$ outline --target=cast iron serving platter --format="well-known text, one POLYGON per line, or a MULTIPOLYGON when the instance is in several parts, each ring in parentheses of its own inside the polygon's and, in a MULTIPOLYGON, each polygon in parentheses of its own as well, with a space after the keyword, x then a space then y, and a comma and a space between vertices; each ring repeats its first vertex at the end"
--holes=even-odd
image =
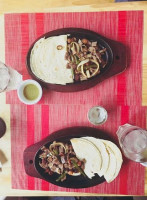
POLYGON ((32 78, 36 80, 44 87, 48 88, 48 89, 60 92, 73 92, 80 91, 88 89, 105 80, 115 75, 119 74, 125 70, 127 66, 126 57, 126 47, 122 44, 116 41, 111 40, 100 35, 95 32, 86 29, 76 28, 62 28, 64 29, 59 29, 46 33, 40 37, 36 40, 34 42, 31 46, 29 50, 27 55, 26 62, 27 69, 32 78), (40 79, 36 76, 34 74, 31 70, 30 63, 30 57, 31 51, 35 43, 41 38, 47 38, 53 36, 63 35, 65 34, 70 34, 71 37, 75 37, 80 39, 85 38, 91 41, 97 41, 98 44, 102 47, 106 48, 107 50, 105 54, 105 59, 107 62, 107 64, 104 69, 101 70, 101 73, 87 80, 78 82, 70 83, 69 83, 65 85, 53 84, 47 83, 40 79))
POLYGON ((46 181, 58 186, 68 188, 85 188, 94 186, 102 183, 105 182, 104 176, 100 177, 96 175, 91 179, 83 177, 82 175, 78 176, 71 176, 67 175, 67 179, 65 181, 61 182, 56 182, 57 177, 59 177, 59 175, 55 173, 52 174, 54 175, 49 175, 46 173, 44 171, 40 166, 39 163, 39 156, 41 152, 40 148, 44 145, 48 147, 54 141, 67 142, 72 138, 77 138, 85 136, 91 136, 97 138, 110 140, 114 142, 112 138, 110 138, 110 134, 102 130, 90 127, 71 127, 63 129, 62 129, 53 133, 41 141, 31 146, 27 147, 24 151, 23 157, 24 161, 24 165, 26 173, 31 176, 46 180, 46 181))

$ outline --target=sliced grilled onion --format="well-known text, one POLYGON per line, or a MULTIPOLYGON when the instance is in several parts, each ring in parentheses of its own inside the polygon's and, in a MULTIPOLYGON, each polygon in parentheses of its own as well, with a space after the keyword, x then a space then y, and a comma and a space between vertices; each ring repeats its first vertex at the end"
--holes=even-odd
POLYGON ((88 59, 86 59, 82 61, 78 64, 77 69, 78 71, 80 67, 85 64, 89 62, 91 60, 88 59))
POLYGON ((79 53, 79 48, 80 50, 79 45, 77 42, 73 42, 70 44, 70 48, 73 54, 74 55, 79 53))
POLYGON ((81 68, 81 72, 84 77, 89 78, 87 76, 84 72, 84 65, 82 65, 81 68))
POLYGON ((62 146, 64 148, 65 152, 66 155, 67 151, 67 150, 63 143, 59 142, 54 142, 50 145, 49 149, 52 153, 53 152, 53 148, 57 146, 62 146))
POLYGON ((91 77, 97 74, 99 70, 99 63, 96 61, 92 59, 90 61, 94 63, 98 66, 96 70, 92 73, 91 77))
POLYGON ((99 73, 100 73, 100 68, 104 68, 107 63, 105 61, 102 56, 106 52, 106 48, 98 46, 97 41, 90 42, 90 41, 84 38, 82 39, 74 38, 70 38, 67 45, 67 49, 69 56, 70 54, 70 59, 68 56, 68 60, 71 64, 75 64, 73 70, 73 76, 75 81, 79 81, 80 78, 81 81, 86 80, 94 76, 99 73), (77 80, 77 74, 79 77, 77 80))
POLYGON ((77 70, 80 71, 81 71, 82 75, 87 78, 88 78, 92 77, 98 73, 99 69, 99 63, 96 61, 92 59, 86 59, 82 61, 81 61, 77 67, 77 70), (89 61, 95 63, 97 66, 96 70, 95 68, 92 74, 90 76, 90 71, 88 70, 87 69, 85 74, 84 69, 84 65, 89 62, 89 61))
POLYGON ((74 61, 74 56, 72 54, 71 57, 70 56, 71 59, 72 64, 74 61))
POLYGON ((81 50, 83 52, 87 51, 87 46, 83 44, 82 43, 81 50))
POLYGON ((86 70, 87 79, 88 78, 90 78, 90 74, 89 70, 86 70))

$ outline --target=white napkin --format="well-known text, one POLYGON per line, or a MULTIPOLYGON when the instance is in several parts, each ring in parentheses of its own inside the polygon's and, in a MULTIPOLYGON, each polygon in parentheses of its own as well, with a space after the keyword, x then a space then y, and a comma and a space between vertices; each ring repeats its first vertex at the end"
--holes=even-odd
POLYGON ((6 196, 0 196, 0 200, 2 200, 6 199, 6 196))
MULTIPOLYGON (((4 79, 4 83, 7 83, 7 84, 6 88, 4 88, 4 90, 2 92, 13 90, 16 90, 18 86, 20 83, 21 81, 22 83, 22 75, 15 70, 10 67, 5 65, 5 64, 0 61, 0 69, 3 69, 5 72, 4 73, 2 72, 1 71, 0 76, 4 76, 2 77, 0 77, 1 80, 4 79), (9 78, 8 84, 7 82, 8 78, 9 78), (6 69, 7 69, 8 72, 6 72, 6 69)), ((1 83, 2 85, 2 82, 1 83)))

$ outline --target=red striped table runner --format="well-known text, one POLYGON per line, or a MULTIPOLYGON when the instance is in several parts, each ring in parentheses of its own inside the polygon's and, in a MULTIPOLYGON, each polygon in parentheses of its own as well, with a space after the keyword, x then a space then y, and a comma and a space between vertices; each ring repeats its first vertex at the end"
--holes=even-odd
MULTIPOLYGON (((56 130, 70 126, 83 125, 91 126, 87 119, 87 112, 90 107, 97 104, 104 106, 108 111, 109 117, 107 122, 100 127, 110 132, 116 138, 116 131, 118 126, 127 122, 137 125, 145 129, 146 122, 145 117, 146 108, 140 107, 142 100, 142 53, 143 31, 143 11, 122 11, 118 12, 102 12, 80 13, 57 13, 17 14, 6 14, 5 18, 6 64, 11 66, 23 74, 25 80, 30 78, 26 70, 25 60, 28 49, 32 42, 38 37, 44 33, 58 28, 69 27, 75 27, 86 28, 96 32, 106 37, 123 43, 129 48, 127 62, 129 66, 125 72, 115 77, 111 78, 88 90, 75 93, 68 93, 46 92, 40 103, 45 105, 26 106, 24 105, 11 105, 11 124, 12 164, 12 187, 18 189, 61 191, 112 194, 144 195, 144 184, 145 174, 144 167, 136 163, 129 161, 125 162, 117 179, 110 184, 105 183, 91 188, 83 189, 67 189, 58 187, 44 181, 30 177, 25 174, 22 158, 23 150, 28 146, 40 140, 49 134, 56 130)), ((14 104, 20 104, 15 91, 7 93, 7 103, 14 104)))
MULTIPOLYGON (((143 11, 121 11, 117 12, 106 12, 62 13, 53 13, 21 14, 5 14, 5 27, 6 57, 6 64, 11 66, 23 74, 24 79, 30 78, 26 69, 26 55, 30 46, 35 39, 45 33, 55 29, 69 27, 75 27, 88 29, 94 31, 107 38, 121 42, 127 46, 127 53, 128 57, 127 59, 128 67, 125 72, 115 77, 113 77, 88 90, 80 92, 74 93, 60 93, 48 91, 45 92, 40 104, 90 104, 88 103, 101 104, 103 101, 106 104, 129 105, 141 105, 142 101, 141 97, 142 93, 142 70, 143 26, 143 11)), ((13 104, 20 103, 16 94, 16 91, 7 93, 7 103, 13 104)))
MULTIPOLYGON (((11 125, 12 165, 12 188, 18 189, 41 190, 58 191, 77 192, 109 194, 144 195, 145 175, 145 168, 139 164, 125 159, 118 177, 112 182, 108 184, 106 182, 96 186, 84 189, 72 189, 62 188, 51 184, 45 181, 26 175, 24 170, 23 159, 23 151, 26 147, 39 141, 50 134, 55 131, 66 127, 75 126, 91 126, 87 118, 87 112, 91 106, 94 106, 90 104, 88 105, 37 105, 33 106, 17 105, 11 105, 11 125)), ((108 118, 107 122, 103 125, 98 127, 105 130, 113 136, 117 142, 116 132, 120 124, 128 123, 137 125, 145 129, 146 123, 146 108, 137 106, 119 106, 116 108, 112 107, 108 109, 108 118)))

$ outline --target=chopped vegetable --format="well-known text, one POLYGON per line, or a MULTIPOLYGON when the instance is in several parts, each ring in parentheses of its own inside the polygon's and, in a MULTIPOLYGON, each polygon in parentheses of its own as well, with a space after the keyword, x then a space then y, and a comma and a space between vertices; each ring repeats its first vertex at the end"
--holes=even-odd
POLYGON ((70 48, 73 54, 74 55, 79 53, 79 46, 77 42, 73 42, 70 44, 70 48))
POLYGON ((52 175, 54 173, 60 174, 56 181, 63 181, 67 178, 66 177, 67 174, 71 176, 80 175, 80 173, 78 173, 82 170, 80 169, 84 169, 85 164, 85 160, 80 160, 77 158, 72 146, 71 143, 66 143, 58 142, 54 141, 53 143, 48 146, 50 147, 42 146, 40 150, 42 151, 40 155, 39 156, 39 163, 40 167, 44 169, 44 172, 50 174, 48 175, 52 175), (78 169, 74 162, 73 164, 71 161, 71 158, 76 162, 78 166, 79 167, 78 169))
POLYGON ((87 79, 88 78, 90 78, 90 74, 89 70, 86 70, 87 79))
POLYGON ((59 154, 57 150, 56 149, 52 149, 54 150, 52 151, 55 156, 58 156, 59 154))
POLYGON ((63 143, 59 142, 54 142, 50 145, 49 149, 52 153, 54 147, 58 146, 62 146, 64 148, 65 154, 66 152, 66 148, 63 143))
POLYGON ((62 181, 66 176, 66 173, 65 172, 61 174, 58 178, 57 180, 56 178, 56 182, 62 181))
POLYGON ((89 62, 89 59, 86 59, 82 61, 78 64, 77 69, 77 70, 83 65, 89 62))
POLYGON ((76 162, 74 158, 70 158, 71 162, 82 175, 86 177, 86 175, 82 169, 82 168, 79 167, 77 162, 76 162))
POLYGON ((96 42, 98 41, 89 41, 89 40, 85 38, 81 39, 73 37, 74 38, 68 38, 67 41, 67 54, 66 59, 70 62, 67 64, 67 68, 71 68, 72 70, 73 76, 75 81, 81 81, 86 80, 100 73, 102 69, 106 66, 107 62, 104 58, 106 57, 104 56, 107 50, 106 48, 99 46, 100 45, 96 42))
POLYGON ((86 39, 82 39, 82 43, 85 44, 89 43, 88 42, 88 40, 86 39))

